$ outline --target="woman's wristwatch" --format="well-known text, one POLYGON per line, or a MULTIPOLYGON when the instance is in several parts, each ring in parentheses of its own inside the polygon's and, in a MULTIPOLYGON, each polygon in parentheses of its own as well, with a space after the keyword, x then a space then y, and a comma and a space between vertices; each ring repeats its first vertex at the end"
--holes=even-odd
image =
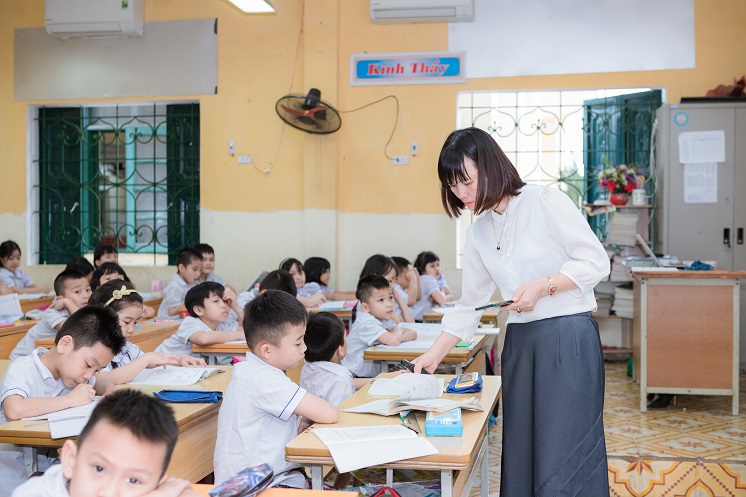
POLYGON ((547 279, 549 284, 548 288, 548 292, 549 296, 554 296, 558 291, 558 287, 555 282, 551 276, 548 276, 547 279))

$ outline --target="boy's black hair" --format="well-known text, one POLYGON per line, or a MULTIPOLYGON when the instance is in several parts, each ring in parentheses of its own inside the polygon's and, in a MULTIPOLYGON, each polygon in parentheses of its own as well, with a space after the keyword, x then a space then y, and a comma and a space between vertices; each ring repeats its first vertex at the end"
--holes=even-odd
POLYGON ((176 262, 178 272, 178 265, 188 266, 193 260, 197 260, 202 261, 203 259, 202 253, 194 248, 190 247, 186 247, 181 250, 177 255, 176 262))
POLYGON ((116 274, 120 275, 122 280, 129 282, 131 281, 121 266, 113 262, 106 262, 99 265, 94 271, 90 283, 92 290, 96 290, 100 285, 100 281, 102 276, 110 274, 116 274))
POLYGON ((94 267, 86 258, 82 257, 75 257, 77 258, 70 259, 66 265, 66 269, 72 269, 76 270, 80 273, 87 277, 90 274, 94 271, 94 267))
POLYGON ((267 274, 260 284, 259 291, 268 290, 278 290, 283 291, 295 297, 297 294, 297 288, 291 274, 288 271, 281 269, 271 271, 267 274))
POLYGON ((390 285, 387 279, 380 275, 372 274, 364 276, 359 280, 356 291, 356 296, 359 301, 366 304, 372 295, 374 290, 381 290, 390 289, 390 285))
POLYGON ((398 274, 398 268, 395 262, 389 257, 382 254, 375 254, 367 259, 361 272, 360 279, 367 275, 375 275, 384 276, 392 270, 393 270, 398 274))
MULTIPOLYGON (((21 251, 20 246, 12 240, 8 240, 0 243, 0 259, 4 259, 10 257, 13 252, 17 250, 20 255, 21 251)), ((1 261, 0 263, 0 267, 4 267, 1 261)))
POLYGON ((184 300, 184 304, 191 317, 198 318, 198 316, 194 310, 196 306, 204 307, 205 300, 209 299, 211 295, 215 295, 222 299, 224 291, 224 287, 222 284, 215 282, 205 282, 198 284, 187 291, 184 300))
POLYGON ((439 261, 439 257, 433 252, 429 251, 424 251, 417 255, 415 260, 414 265, 420 275, 425 274, 425 269, 427 264, 434 262, 439 261))
POLYGON ((126 342, 121 332, 117 314, 112 309, 95 306, 86 306, 73 313, 62 325, 55 338, 55 346, 65 336, 72 336, 75 351, 83 347, 91 347, 101 343, 115 355, 120 353, 126 342))
POLYGON ((275 290, 268 290, 251 301, 245 306, 243 324, 244 331, 248 347, 254 350, 260 342, 265 341, 275 346, 279 346, 281 340, 287 333, 290 326, 306 325, 308 318, 308 314, 304 306, 294 297, 286 292, 275 290))
POLYGON ((344 346, 345 330, 345 326, 342 320, 337 316, 329 312, 315 312, 310 314, 306 328, 304 339, 307 349, 305 353, 305 362, 330 361, 339 347, 344 346))
POLYGON ((403 269, 405 272, 409 267, 411 263, 409 260, 403 257, 397 256, 392 256, 391 258, 397 266, 401 275, 403 269))
POLYGON ((116 298, 107 305, 106 304, 115 296, 115 292, 121 292, 122 286, 127 290, 134 290, 134 286, 128 281, 120 279, 116 279, 108 282, 98 287, 91 295, 88 302, 89 306, 94 305, 96 306, 107 307, 118 313, 121 310, 132 305, 139 304, 141 307, 143 303, 143 298, 138 292, 134 291, 125 295, 119 293, 120 298, 116 298))
POLYGON ((302 264, 305 270, 306 280, 307 283, 314 282, 321 285, 320 277, 328 270, 330 270, 330 262, 324 258, 318 257, 310 257, 302 264))
MULTIPOLYGON (((106 422, 116 427, 126 429, 136 438, 141 441, 153 444, 163 444, 167 447, 161 472, 162 477, 169 464, 177 440, 179 429, 172 408, 163 402, 138 390, 129 388, 118 390, 103 397, 93 411, 87 423, 77 438, 78 449, 83 445, 95 426, 101 422, 106 422)), ((120 442, 111 441, 115 444, 120 442)))
POLYGON ((53 287, 56 295, 59 296, 63 296, 65 289, 67 281, 73 280, 84 279, 87 277, 78 271, 74 269, 70 269, 68 268, 58 274, 54 281, 53 287))
POLYGON ((94 250, 93 254, 94 262, 100 260, 102 256, 110 254, 118 254, 117 249, 113 245, 109 244, 99 244, 94 250))
POLYGON ((283 269, 289 272, 294 266, 297 266, 301 272, 305 272, 304 267, 300 260, 293 258, 285 258, 280 264, 279 269, 283 269))
POLYGON ((201 253, 202 254, 210 254, 214 255, 215 253, 213 247, 208 244, 204 243, 199 243, 194 246, 194 249, 201 253))

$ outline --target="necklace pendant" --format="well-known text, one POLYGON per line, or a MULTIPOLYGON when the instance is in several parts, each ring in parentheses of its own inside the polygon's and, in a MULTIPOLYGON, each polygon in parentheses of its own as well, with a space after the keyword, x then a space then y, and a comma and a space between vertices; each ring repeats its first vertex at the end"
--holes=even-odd
POLYGON ((500 244, 499 241, 496 247, 496 251, 497 249, 499 252, 500 248, 500 244))

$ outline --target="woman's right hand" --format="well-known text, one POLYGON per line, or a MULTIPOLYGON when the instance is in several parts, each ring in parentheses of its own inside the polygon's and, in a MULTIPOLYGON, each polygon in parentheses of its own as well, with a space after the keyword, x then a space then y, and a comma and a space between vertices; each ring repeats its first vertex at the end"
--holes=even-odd
POLYGON ((429 350, 423 354, 412 361, 415 365, 414 373, 420 373, 423 369, 430 373, 433 373, 439 364, 440 360, 437 356, 438 354, 432 350, 429 350))

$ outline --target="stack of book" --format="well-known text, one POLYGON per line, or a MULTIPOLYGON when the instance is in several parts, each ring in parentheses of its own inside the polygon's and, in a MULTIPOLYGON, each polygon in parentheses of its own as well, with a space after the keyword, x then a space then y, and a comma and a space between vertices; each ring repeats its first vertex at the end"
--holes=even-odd
POLYGON ((612 215, 608 225, 607 236, 607 242, 620 245, 635 245, 636 241, 638 214, 624 214, 617 212, 612 215))
POLYGON ((620 286, 615 288, 613 303, 611 309, 617 316, 631 319, 634 318, 633 292, 632 288, 627 288, 623 286, 620 286))

